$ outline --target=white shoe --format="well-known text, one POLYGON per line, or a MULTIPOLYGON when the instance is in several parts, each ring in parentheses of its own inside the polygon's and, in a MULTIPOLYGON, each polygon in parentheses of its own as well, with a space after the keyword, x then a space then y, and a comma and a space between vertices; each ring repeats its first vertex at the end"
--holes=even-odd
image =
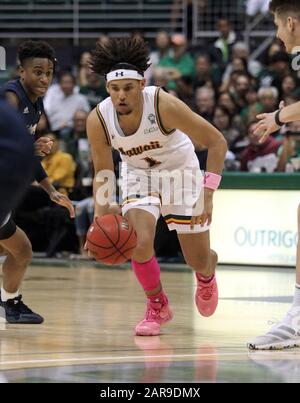
POLYGON ((263 336, 259 336, 250 341, 247 345, 250 350, 268 350, 288 348, 296 347, 300 347, 300 306, 292 307, 282 321, 274 325, 271 329, 267 334, 263 336))

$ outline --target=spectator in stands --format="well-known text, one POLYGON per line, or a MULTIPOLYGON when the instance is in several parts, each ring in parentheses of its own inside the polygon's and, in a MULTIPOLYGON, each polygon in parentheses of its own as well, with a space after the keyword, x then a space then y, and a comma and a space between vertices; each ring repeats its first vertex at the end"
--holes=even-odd
POLYGON ((290 74, 291 72, 291 60, 289 55, 285 52, 279 52, 281 53, 277 53, 273 56, 272 57, 270 61, 270 68, 274 75, 272 82, 273 86, 277 87, 278 90, 280 90, 282 81, 286 75, 290 74))
POLYGON ((195 105, 194 104, 194 93, 193 80, 191 76, 181 76, 176 80, 176 88, 177 86, 176 92, 178 97, 192 109, 194 109, 195 105))
POLYGON ((236 78, 239 74, 243 73, 248 75, 248 67, 246 59, 238 57, 233 57, 232 62, 228 64, 226 69, 223 75, 221 88, 220 86, 221 91, 226 91, 230 86, 230 81, 234 75, 233 73, 237 73, 236 78))
POLYGON ((260 172, 272 172, 276 170, 278 165, 278 151, 282 143, 282 142, 276 140, 270 135, 264 143, 259 143, 259 137, 254 135, 253 131, 256 125, 256 121, 250 123, 248 127, 248 136, 249 144, 244 150, 241 155, 241 171, 260 172))
POLYGON ((282 52, 285 52, 285 47, 283 43, 280 39, 276 38, 275 37, 273 41, 271 44, 268 49, 267 54, 268 60, 264 63, 267 64, 268 64, 270 59, 274 54, 282 52))
POLYGON ((204 87, 198 87, 195 93, 195 112, 199 114, 202 117, 210 122, 212 122, 216 103, 215 100, 215 94, 213 89, 212 88, 204 87))
POLYGON ((150 60, 152 64, 153 67, 157 66, 161 60, 162 59, 171 56, 171 51, 170 47, 171 43, 170 36, 168 32, 164 30, 161 30, 157 32, 155 39, 155 50, 153 50, 150 54, 150 60))
POLYGON ((263 87, 259 89, 258 94, 258 99, 262 107, 262 113, 268 113, 272 112, 277 109, 279 100, 279 94, 277 88, 273 87, 265 88, 263 87))
POLYGON ((212 63, 209 54, 201 54, 196 58, 195 69, 196 69, 194 81, 194 88, 205 86, 210 86, 216 90, 219 86, 221 82, 221 75, 219 69, 215 67, 212 63))
POLYGON ((232 29, 230 21, 226 18, 220 18, 217 23, 217 28, 219 32, 219 37, 215 42, 214 44, 215 48, 219 49, 221 53, 222 57, 223 66, 226 67, 226 66, 229 62, 231 58, 232 52, 232 48, 235 43, 237 40, 237 35, 232 29))
POLYGON ((79 159, 79 139, 87 139, 86 128, 86 122, 88 114, 85 110, 79 110, 75 112, 73 119, 73 128, 70 133, 68 137, 63 140, 64 145, 64 149, 67 153, 71 154, 75 161, 78 163, 79 159))
POLYGON ((296 93, 294 94, 299 94, 299 90, 296 89, 299 88, 299 81, 293 74, 289 74, 285 76, 282 81, 280 95, 280 99, 283 100, 290 95, 296 93))
POLYGON ((250 52, 249 48, 246 43, 242 42, 243 41, 239 41, 234 44, 234 45, 232 49, 232 58, 241 58, 247 61, 247 69, 251 76, 255 77, 259 77, 258 76, 262 69, 262 65, 259 61, 251 59, 250 56, 250 52))
POLYGON ((78 75, 78 83, 79 87, 82 87, 88 85, 88 80, 87 76, 90 74, 91 70, 90 66, 91 58, 91 53, 87 51, 86 51, 81 54, 80 58, 78 75))
POLYGON ((153 80, 153 85, 164 88, 167 88, 168 82, 168 74, 165 68, 158 66, 153 70, 152 82, 153 80))
POLYGON ((92 110, 94 107, 108 96, 106 89, 105 79, 101 77, 95 73, 91 71, 89 71, 86 76, 87 83, 85 86, 81 86, 80 89, 80 93, 84 95, 86 98, 92 110))
POLYGON ((263 107, 261 103, 259 102, 256 88, 254 86, 250 86, 249 90, 248 91, 245 96, 245 97, 247 104, 242 110, 240 114, 245 125, 246 127, 250 122, 255 120, 257 115, 263 112, 263 107))
POLYGON ((148 85, 153 84, 154 79, 154 75, 159 68, 157 67, 159 63, 163 58, 171 56, 171 52, 170 45, 171 45, 170 36, 168 32, 163 30, 157 32, 155 39, 155 46, 154 50, 150 54, 150 60, 151 64, 147 71, 146 80, 148 77, 148 85))
POLYGON ((69 72, 65 71, 60 74, 58 82, 60 87, 54 95, 53 93, 53 99, 49 99, 45 107, 46 112, 49 119, 52 130, 61 132, 64 129, 62 136, 73 128, 73 119, 74 113, 78 110, 90 111, 90 107, 86 98, 84 95, 76 93, 74 89, 75 85, 75 77, 69 72))
POLYGON ((280 91, 282 81, 287 74, 288 76, 291 72, 291 61, 289 55, 284 51, 273 54, 270 58, 268 63, 268 67, 262 71, 259 77, 260 81, 260 86, 275 86, 280 91))
POLYGON ((226 140, 228 145, 228 149, 231 149, 235 142, 240 136, 240 134, 237 129, 233 128, 232 125, 232 116, 226 107, 222 106, 218 105, 220 106, 216 106, 215 111, 214 109, 213 123, 222 133, 224 136, 226 140))
POLYGON ((240 111, 245 107, 247 106, 246 94, 247 94, 250 88, 251 84, 251 77, 246 73, 240 73, 238 72, 235 80, 233 80, 232 85, 229 89, 232 95, 239 110, 240 111))
POLYGON ((287 131, 284 136, 283 143, 278 152, 279 156, 278 170, 284 172, 299 171, 300 169, 300 121, 296 121, 288 124, 287 131))
POLYGON ((56 134, 52 132, 47 134, 47 138, 48 136, 53 142, 52 148, 50 153, 42 160, 42 164, 47 174, 52 185, 62 193, 65 194, 69 194, 72 190, 74 186, 75 180, 74 174, 75 174, 76 165, 71 155, 60 150, 59 142, 56 134))
POLYGON ((172 34, 171 40, 173 55, 164 57, 159 63, 159 67, 160 66, 165 68, 169 78, 168 87, 170 89, 176 89, 176 83, 174 80, 181 76, 190 76, 193 78, 195 75, 195 68, 194 61, 190 54, 187 51, 187 41, 185 36, 181 34, 172 34))
POLYGON ((218 105, 223 106, 225 106, 229 111, 232 116, 236 115, 237 113, 237 106, 233 97, 230 92, 220 92, 218 100, 218 105))

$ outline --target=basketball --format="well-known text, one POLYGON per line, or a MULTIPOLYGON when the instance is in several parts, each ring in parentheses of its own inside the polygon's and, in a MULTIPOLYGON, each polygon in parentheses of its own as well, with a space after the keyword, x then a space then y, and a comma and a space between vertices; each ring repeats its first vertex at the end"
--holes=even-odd
POLYGON ((131 259, 132 255, 137 243, 136 233, 132 225, 120 215, 114 215, 110 214, 95 218, 88 231, 87 236, 87 246, 88 250, 96 254, 96 260, 109 265, 115 265, 123 263, 131 259))

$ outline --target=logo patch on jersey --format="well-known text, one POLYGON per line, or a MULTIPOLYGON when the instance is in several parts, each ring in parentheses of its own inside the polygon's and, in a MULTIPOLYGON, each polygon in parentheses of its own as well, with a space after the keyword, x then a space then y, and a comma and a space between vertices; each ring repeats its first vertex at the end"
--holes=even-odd
POLYGON ((134 156, 139 155, 147 151, 156 149, 161 148, 163 148, 158 141, 154 141, 149 144, 148 144, 136 147, 134 147, 128 150, 124 150, 122 147, 118 149, 121 154, 130 157, 134 156))
POLYGON ((23 114, 29 114, 30 113, 28 107, 25 107, 24 111, 23 109, 23 114))
POLYGON ((148 115, 148 120, 149 120, 151 124, 155 124, 156 123, 156 119, 155 115, 151 113, 151 114, 148 115))
POLYGON ((155 132, 159 130, 158 126, 154 126, 156 127, 150 127, 149 129, 145 129, 144 132, 144 134, 149 134, 155 132))
POLYGON ((36 130, 37 126, 37 124, 33 125, 27 126, 28 130, 31 135, 35 135, 36 130))

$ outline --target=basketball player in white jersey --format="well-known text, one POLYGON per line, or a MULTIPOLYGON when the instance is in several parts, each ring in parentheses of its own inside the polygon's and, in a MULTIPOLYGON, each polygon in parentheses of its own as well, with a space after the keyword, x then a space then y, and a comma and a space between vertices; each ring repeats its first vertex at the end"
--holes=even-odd
MULTIPOLYGON (((284 318, 280 322, 273 326, 269 332, 263 336, 259 336, 249 342, 247 346, 251 349, 277 349, 300 346, 300 241, 298 240, 296 265, 296 280, 294 298, 292 306, 284 318)), ((269 7, 274 16, 275 25, 277 26, 277 37, 283 41, 288 53, 292 53, 297 48, 299 53, 300 39, 300 2, 291 0, 272 0, 269 7)), ((286 107, 281 103, 280 108, 276 111, 272 113, 257 115, 260 121, 257 125, 254 133, 261 137, 261 143, 272 133, 277 131, 285 124, 294 121, 300 120, 300 102, 286 107)), ((298 238, 300 238, 300 204, 298 210, 298 238)))
MULTIPOLYGON (((135 328, 135 335, 151 336, 160 334, 160 326, 172 319, 172 312, 160 281, 160 269, 154 254, 154 238, 157 219, 162 213, 170 230, 176 230, 186 262, 194 269, 197 280, 197 287, 195 299, 198 310, 204 316, 211 316, 217 307, 218 293, 215 272, 217 261, 217 254, 210 248, 209 227, 212 218, 213 194, 219 184, 227 147, 225 139, 219 131, 199 116, 191 111, 183 102, 156 87, 145 87, 144 71, 149 67, 148 47, 142 40, 122 38, 124 39, 111 39, 103 44, 98 42, 93 55, 93 71, 106 77, 107 89, 111 96, 102 102, 90 113, 87 123, 88 136, 91 146, 95 173, 113 171, 112 148, 119 150, 122 160, 122 213, 135 228, 137 235, 137 246, 133 254, 132 268, 147 297, 147 307, 144 319, 135 328), (191 139, 206 146, 208 150, 207 171, 203 181, 199 165, 191 139), (164 180, 169 174, 172 178, 171 194, 168 201, 169 184, 163 184, 157 179, 161 173, 164 180), (185 175, 186 182, 179 181, 185 175), (200 206, 201 198, 205 202, 200 206)), ((108 203, 104 204, 98 196, 103 184, 97 181, 95 174, 94 186, 95 208, 95 216, 101 216, 111 211, 108 203)))

